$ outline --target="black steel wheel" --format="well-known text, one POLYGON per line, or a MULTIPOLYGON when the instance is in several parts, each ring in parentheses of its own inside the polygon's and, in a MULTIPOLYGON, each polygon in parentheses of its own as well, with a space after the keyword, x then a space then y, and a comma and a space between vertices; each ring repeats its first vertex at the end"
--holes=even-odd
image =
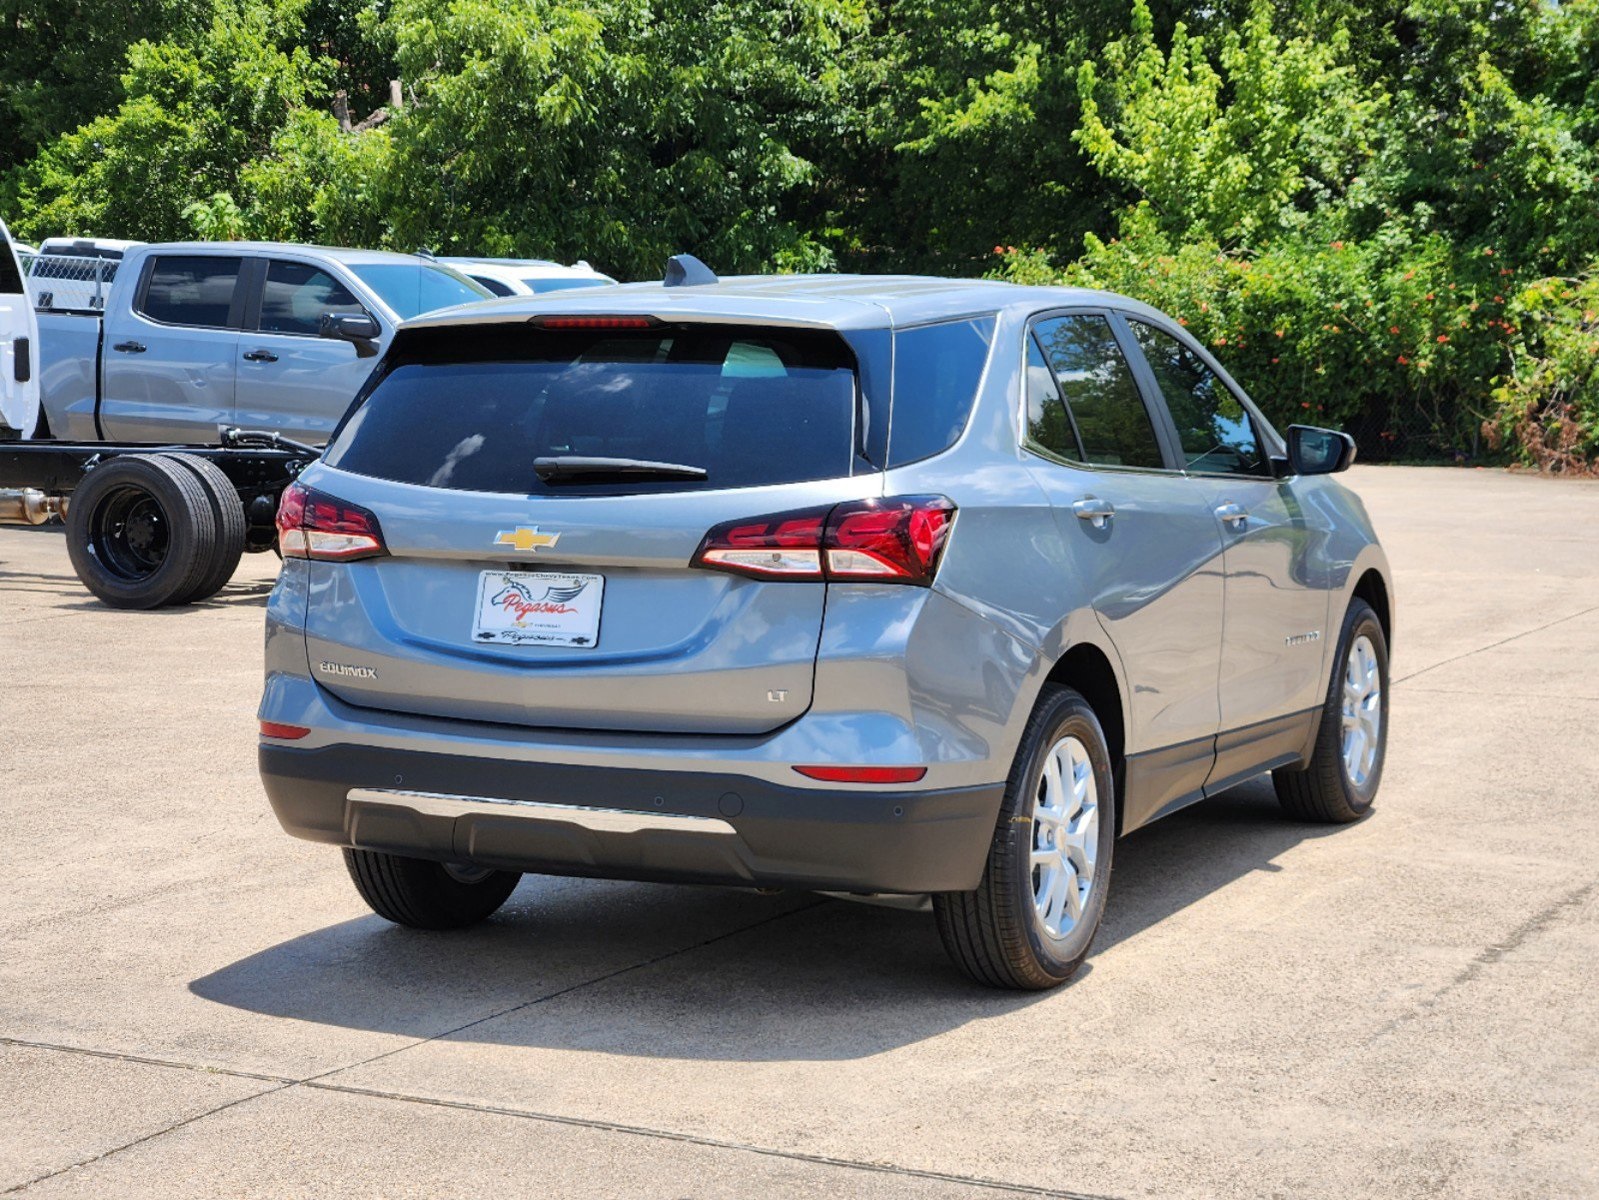
POLYGON ((68 552, 76 572, 88 590, 108 605, 121 608, 148 609, 185 602, 205 579, 217 539, 217 522, 207 490, 196 475, 180 463, 162 456, 127 454, 95 468, 72 495, 68 508, 68 552))

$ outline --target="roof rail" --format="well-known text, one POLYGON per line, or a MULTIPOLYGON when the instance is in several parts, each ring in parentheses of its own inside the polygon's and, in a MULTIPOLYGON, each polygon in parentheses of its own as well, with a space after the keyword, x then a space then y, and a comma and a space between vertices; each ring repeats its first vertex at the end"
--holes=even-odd
POLYGON ((689 254, 680 254, 670 257, 667 263, 663 281, 664 287, 693 286, 719 283, 717 275, 699 259, 689 254))

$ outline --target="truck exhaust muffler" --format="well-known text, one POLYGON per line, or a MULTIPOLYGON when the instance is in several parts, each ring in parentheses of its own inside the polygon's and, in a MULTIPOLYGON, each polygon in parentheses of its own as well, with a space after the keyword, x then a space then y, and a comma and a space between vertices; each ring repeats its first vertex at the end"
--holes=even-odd
POLYGON ((0 490, 0 524, 16 524, 41 525, 58 518, 64 519, 66 513, 68 500, 63 494, 47 494, 36 489, 26 488, 18 490, 0 490))

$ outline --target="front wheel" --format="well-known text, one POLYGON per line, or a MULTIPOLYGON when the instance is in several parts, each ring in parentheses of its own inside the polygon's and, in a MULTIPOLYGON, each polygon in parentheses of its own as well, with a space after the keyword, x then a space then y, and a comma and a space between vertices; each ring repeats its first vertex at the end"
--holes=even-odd
POLYGON ((1321 712, 1313 754, 1305 769, 1273 771, 1274 789, 1283 808, 1297 819, 1327 823, 1348 823, 1369 812, 1380 782, 1385 756, 1387 728, 1388 652, 1382 625, 1372 607, 1356 598, 1347 611, 1341 632, 1328 692, 1321 712))
POLYGON ((1048 684, 1029 722, 1009 779, 982 880, 975 891, 934 895, 934 906, 942 941, 957 965, 976 982, 999 988, 1038 990, 1062 984, 1085 960, 1105 908, 1115 834, 1114 787, 1107 744, 1097 716, 1079 692, 1048 684))
POLYGON ((485 920, 507 900, 520 880, 520 873, 458 864, 448 864, 381 852, 346 848, 343 852, 348 871, 359 893, 377 915, 397 924, 413 928, 435 930, 462 928, 485 920))

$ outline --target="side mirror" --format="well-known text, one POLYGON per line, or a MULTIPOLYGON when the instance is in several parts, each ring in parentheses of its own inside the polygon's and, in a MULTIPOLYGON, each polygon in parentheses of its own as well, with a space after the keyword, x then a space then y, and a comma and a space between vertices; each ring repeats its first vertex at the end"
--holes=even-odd
POLYGON ((1302 425, 1291 425, 1287 432, 1288 460, 1291 473, 1301 475, 1320 475, 1341 472, 1347 469, 1355 460, 1356 446, 1352 437, 1339 431, 1302 425))
POLYGON ((321 337, 357 342, 377 340, 381 334, 381 329, 376 319, 369 314, 359 313, 355 314, 324 314, 321 319, 319 331, 321 337))

